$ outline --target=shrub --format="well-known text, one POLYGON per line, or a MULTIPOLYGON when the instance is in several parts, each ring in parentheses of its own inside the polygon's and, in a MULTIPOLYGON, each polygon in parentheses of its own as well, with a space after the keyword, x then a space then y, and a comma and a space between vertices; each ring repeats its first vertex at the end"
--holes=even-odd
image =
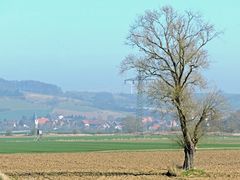
POLYGON ((12 131, 11 130, 7 130, 5 133, 5 136, 12 136, 12 131))

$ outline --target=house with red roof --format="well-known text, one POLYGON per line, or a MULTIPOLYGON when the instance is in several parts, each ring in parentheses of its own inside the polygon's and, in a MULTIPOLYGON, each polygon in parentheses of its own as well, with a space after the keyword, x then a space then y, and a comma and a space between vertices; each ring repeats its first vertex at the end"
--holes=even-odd
POLYGON ((39 125, 43 125, 47 123, 48 121, 49 123, 49 119, 44 117, 40 117, 42 118, 37 118, 36 121, 37 121, 39 125))

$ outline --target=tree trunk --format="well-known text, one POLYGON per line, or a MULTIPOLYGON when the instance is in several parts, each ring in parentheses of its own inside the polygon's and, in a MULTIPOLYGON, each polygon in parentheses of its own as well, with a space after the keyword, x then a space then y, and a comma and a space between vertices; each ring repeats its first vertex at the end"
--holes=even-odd
POLYGON ((183 169, 185 170, 189 170, 194 168, 194 163, 195 153, 195 149, 194 145, 186 145, 184 148, 185 160, 184 158, 183 169))

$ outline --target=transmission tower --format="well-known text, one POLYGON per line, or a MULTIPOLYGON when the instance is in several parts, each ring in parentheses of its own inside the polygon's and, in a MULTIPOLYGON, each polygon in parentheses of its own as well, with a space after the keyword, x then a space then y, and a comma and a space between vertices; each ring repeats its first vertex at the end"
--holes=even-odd
MULTIPOLYGON (((137 119, 136 128, 136 132, 140 132, 140 126, 142 125, 143 113, 143 102, 144 86, 144 81, 147 81, 147 79, 144 79, 143 73, 142 71, 138 71, 138 74, 136 78, 132 78, 128 79, 125 80, 125 85, 127 82, 131 82, 131 85, 135 85, 135 86, 137 90, 137 94, 136 111, 136 121, 137 119)), ((132 94, 132 90, 131 88, 131 92, 132 94)), ((132 86, 131 87, 132 89, 132 86)))

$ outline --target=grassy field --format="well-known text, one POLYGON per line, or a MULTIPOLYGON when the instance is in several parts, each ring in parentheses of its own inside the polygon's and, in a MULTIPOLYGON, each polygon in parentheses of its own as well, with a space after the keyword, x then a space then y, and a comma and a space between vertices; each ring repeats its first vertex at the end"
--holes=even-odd
MULTIPOLYGON (((180 149, 179 145, 176 142, 174 136, 155 135, 149 136, 118 135, 91 135, 87 136, 46 136, 39 140, 35 142, 34 137, 4 137, 0 138, 0 153, 40 153, 47 152, 45 153, 82 152, 107 151, 138 151, 161 150, 175 150, 180 149)), ((226 136, 210 136, 204 138, 200 143, 198 149, 229 149, 227 150, 236 149, 240 149, 240 137, 226 136)))
MULTIPOLYGON (((98 135, 76 136, 69 136, 64 135, 60 136, 46 136, 36 142, 33 137, 0 137, 0 172, 13 179, 21 179, 25 180, 30 179, 89 179, 113 179, 117 180, 124 179, 135 180, 144 179, 170 179, 165 175, 169 167, 175 168, 181 166, 183 161, 183 152, 175 141, 175 135, 169 135, 136 136, 132 135, 98 135)), ((199 170, 200 174, 195 174, 190 177, 186 177, 182 174, 180 169, 176 169, 180 173, 177 177, 171 179, 220 179, 224 180, 229 179, 240 179, 240 162, 239 157, 240 153, 240 137, 228 136, 206 136, 200 143, 196 157, 196 166, 199 170)))

